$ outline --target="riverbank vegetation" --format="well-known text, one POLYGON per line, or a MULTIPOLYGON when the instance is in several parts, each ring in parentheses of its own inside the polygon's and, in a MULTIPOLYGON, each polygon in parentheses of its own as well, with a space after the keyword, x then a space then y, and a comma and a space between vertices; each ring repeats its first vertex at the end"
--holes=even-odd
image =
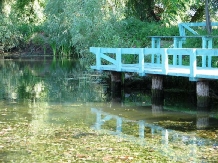
MULTIPOLYGON (((154 2, 154 0, 149 1, 123 0, 120 1, 112 0, 101 1, 97 0, 58 0, 54 1, 50 0, 0 0, 0 55, 1 58, 12 59, 33 56, 49 55, 55 58, 79 58, 81 63, 85 63, 86 67, 88 68, 95 63, 95 56, 89 52, 89 47, 151 47, 151 39, 146 36, 159 35, 179 35, 178 23, 183 22, 196 22, 205 21, 205 2, 201 0, 197 0, 194 2, 186 0, 159 0, 154 2)), ((209 4, 210 16, 211 21, 216 21, 217 1, 211 0, 209 4)), ((188 39, 183 47, 201 47, 201 43, 200 39, 188 39)), ((171 47, 173 41, 165 40, 162 41, 162 47, 171 47)), ((137 59, 132 56, 128 56, 124 60, 130 63, 137 59)), ((201 28, 195 28, 201 35, 206 34, 206 30, 201 28)), ((218 38, 214 40, 214 47, 217 47, 218 38)), ((184 79, 178 79, 180 84, 184 85, 184 79)), ((217 35, 216 29, 213 29, 212 34, 217 35)), ((211 64, 217 66, 216 60, 211 64)), ((187 59, 187 64, 190 62, 187 59)))
MULTIPOLYGON (((106 1, 91 0, 87 1, 76 0, 72 1, 68 0, 59 0, 55 1, 45 0, 0 0, 0 12, 2 13, 0 17, 1 22, 0 29, 0 55, 6 56, 10 52, 22 54, 52 54, 55 56, 89 59, 92 63, 92 55, 89 55, 89 47, 93 46, 100 47, 149 47, 151 43, 147 36, 156 35, 179 35, 178 26, 178 22, 188 22, 205 21, 204 6, 204 1, 199 0, 198 3, 185 0, 170 0, 148 1, 123 0, 118 2, 114 0, 106 1)), ((216 21, 216 0, 210 2, 211 21, 216 21)), ((164 44, 168 48, 171 44, 166 41, 164 44)), ((194 41, 193 45, 199 44, 194 41)))

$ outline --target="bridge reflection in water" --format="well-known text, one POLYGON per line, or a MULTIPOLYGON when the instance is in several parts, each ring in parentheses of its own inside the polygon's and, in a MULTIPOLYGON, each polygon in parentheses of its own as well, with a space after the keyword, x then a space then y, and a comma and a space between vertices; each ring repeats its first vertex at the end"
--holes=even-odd
MULTIPOLYGON (((160 152, 164 155, 173 159, 174 160, 185 161, 195 160, 199 159, 198 156, 201 152, 204 156, 203 150, 204 146, 210 146, 211 148, 217 143, 208 139, 198 137, 194 131, 190 133, 168 129, 154 123, 146 122, 146 120, 132 120, 116 115, 105 112, 103 109, 91 108, 91 112, 96 115, 96 123, 91 127, 95 130, 109 134, 119 136, 117 137, 152 148, 156 151, 160 152), (110 121, 114 121, 113 126, 108 129, 105 124, 110 121), (129 128, 125 129, 126 124, 130 124, 129 128), (127 134, 125 133, 127 130, 131 130, 127 134)), ((205 128, 208 123, 209 116, 206 118, 202 111, 200 117, 197 113, 196 128, 205 128), (204 126, 205 119, 207 123, 204 126)), ((162 111, 160 109, 160 105, 157 112, 157 106, 153 105, 155 112, 151 112, 156 114, 154 116, 160 115, 162 111)))

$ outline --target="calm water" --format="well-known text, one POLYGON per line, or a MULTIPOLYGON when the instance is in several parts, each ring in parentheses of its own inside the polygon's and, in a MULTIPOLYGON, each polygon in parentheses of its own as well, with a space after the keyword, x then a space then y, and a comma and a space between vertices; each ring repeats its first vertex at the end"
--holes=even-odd
MULTIPOLYGON (((142 87, 134 89, 122 90, 121 96, 112 97, 111 89, 108 82, 109 78, 108 74, 101 75, 97 73, 87 71, 84 66, 80 65, 78 61, 62 61, 58 62, 44 61, 0 61, 0 138, 6 134, 12 132, 11 126, 16 126, 17 131, 22 131, 18 124, 22 121, 35 135, 44 133, 46 126, 51 125, 66 124, 66 126, 72 124, 82 124, 91 129, 108 134, 111 134, 118 138, 122 138, 137 144, 151 146, 154 150, 173 160, 178 160, 182 162, 218 162, 218 108, 216 104, 212 104, 210 109, 200 109, 195 107, 195 99, 194 94, 181 91, 174 92, 166 91, 163 99, 152 100, 150 90, 143 90, 142 87)), ((0 142, 0 162, 15 162, 21 156, 15 152, 10 150, 7 144, 11 142, 4 137, 0 142)), ((148 86, 151 83, 143 83, 148 86)), ((28 134, 24 137, 28 140, 28 134)), ((22 153, 22 155, 28 155, 28 153, 22 153)))

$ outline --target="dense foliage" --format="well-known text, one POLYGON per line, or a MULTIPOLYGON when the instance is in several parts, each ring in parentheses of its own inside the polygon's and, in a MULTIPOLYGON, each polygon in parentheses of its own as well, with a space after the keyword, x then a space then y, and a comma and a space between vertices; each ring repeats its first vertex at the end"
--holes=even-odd
MULTIPOLYGON (((50 0, 0 0, 1 21, 0 30, 0 53, 4 53, 16 49, 24 49, 31 46, 41 46, 44 50, 48 47, 52 47, 53 54, 65 57, 73 57, 88 58, 88 50, 90 46, 119 47, 146 47, 150 46, 150 40, 145 36, 152 35, 178 35, 178 28, 177 26, 179 22, 200 21, 205 21, 204 11, 205 7, 205 1, 201 0, 192 1, 184 0, 160 0, 156 1, 152 0, 147 1, 139 0, 106 0, 102 1, 94 0, 58 0, 54 1, 50 0)), ((216 21, 217 0, 211 0, 209 4, 212 21, 216 21)))

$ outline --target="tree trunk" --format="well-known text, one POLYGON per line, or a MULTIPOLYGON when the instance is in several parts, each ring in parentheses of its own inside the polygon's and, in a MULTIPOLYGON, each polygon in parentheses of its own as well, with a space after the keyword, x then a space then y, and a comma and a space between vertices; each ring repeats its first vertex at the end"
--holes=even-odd
POLYGON ((206 22, 206 26, 207 34, 210 35, 212 30, 211 25, 210 16, 209 11, 209 7, 208 0, 205 0, 205 12, 206 22))
POLYGON ((0 0, 0 14, 2 14, 3 6, 3 0, 0 0))

